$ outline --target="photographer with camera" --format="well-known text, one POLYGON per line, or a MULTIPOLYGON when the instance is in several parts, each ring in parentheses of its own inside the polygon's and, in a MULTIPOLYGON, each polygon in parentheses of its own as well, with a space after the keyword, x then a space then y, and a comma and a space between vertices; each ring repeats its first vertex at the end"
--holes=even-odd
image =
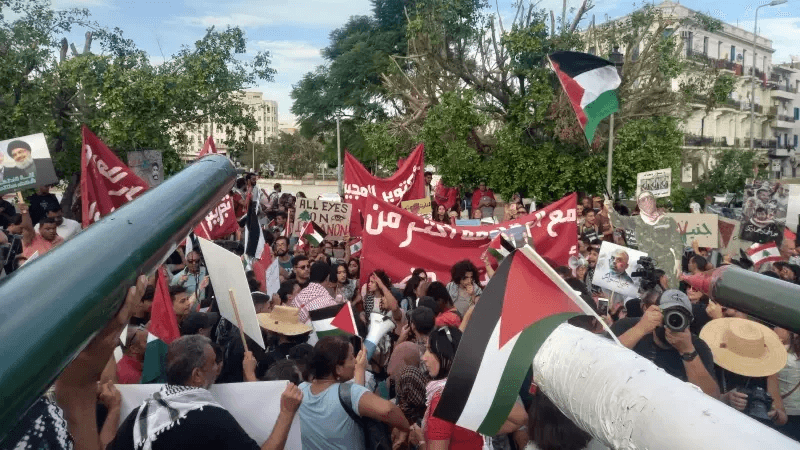
POLYGON ((764 325, 748 319, 735 317, 727 317, 713 320, 704 326, 700 334, 701 338, 709 345, 713 354, 716 367, 715 373, 722 390, 721 400, 730 406, 768 425, 785 425, 788 420, 780 393, 777 374, 787 364, 787 351, 776 332, 764 325))
POLYGON ((719 388, 713 376, 714 369, 713 356, 707 344, 697 336, 692 334, 688 328, 692 320, 692 306, 685 293, 675 290, 667 290, 659 296, 657 305, 649 306, 641 318, 624 318, 613 324, 611 328, 623 345, 651 361, 671 375, 683 381, 687 381, 699 387, 705 394, 719 399, 719 388))

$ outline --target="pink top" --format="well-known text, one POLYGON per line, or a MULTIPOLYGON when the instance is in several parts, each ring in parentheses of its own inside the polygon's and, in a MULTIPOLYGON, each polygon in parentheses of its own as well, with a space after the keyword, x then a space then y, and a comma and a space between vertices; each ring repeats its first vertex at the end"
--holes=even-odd
POLYGON ((48 241, 43 238, 39 232, 35 232, 35 236, 29 245, 24 246, 22 255, 26 258, 29 258, 38 251, 40 257, 54 247, 64 242, 63 238, 57 235, 53 241, 48 241))

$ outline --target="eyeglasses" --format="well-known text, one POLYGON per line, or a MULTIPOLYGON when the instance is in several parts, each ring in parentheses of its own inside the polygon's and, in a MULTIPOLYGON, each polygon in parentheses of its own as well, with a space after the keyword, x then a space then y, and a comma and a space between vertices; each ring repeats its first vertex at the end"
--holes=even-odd
POLYGON ((308 270, 310 266, 308 265, 304 265, 302 266, 297 266, 296 269, 299 270, 308 270))

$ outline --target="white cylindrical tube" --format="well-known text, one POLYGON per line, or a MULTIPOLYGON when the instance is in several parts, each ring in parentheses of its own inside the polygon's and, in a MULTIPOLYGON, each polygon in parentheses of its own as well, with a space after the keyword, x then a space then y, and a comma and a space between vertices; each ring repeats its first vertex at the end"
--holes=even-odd
POLYGON ((534 381, 562 412, 579 426, 613 449, 684 450, 716 449, 735 450, 800 449, 800 444, 738 411, 706 395, 695 386, 681 381, 660 369, 650 361, 609 340, 567 324, 562 324, 550 336, 538 351, 534 359, 534 381))

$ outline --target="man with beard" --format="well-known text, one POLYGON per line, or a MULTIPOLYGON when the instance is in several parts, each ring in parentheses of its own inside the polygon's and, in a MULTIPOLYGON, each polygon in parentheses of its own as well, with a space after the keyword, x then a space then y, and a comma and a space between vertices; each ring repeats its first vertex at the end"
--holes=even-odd
POLYGON ((31 147, 27 142, 20 140, 14 140, 7 145, 7 153, 15 162, 15 167, 10 168, 5 175, 5 179, 20 176, 28 176, 33 175, 34 179, 37 184, 46 183, 54 183, 58 181, 51 160, 38 158, 33 160, 31 147))
POLYGON ((280 270, 279 274, 284 280, 288 278, 292 270, 292 258, 288 251, 289 245, 289 239, 284 236, 278 236, 274 242, 274 250, 281 270, 280 270))
POLYGON ((598 259, 599 253, 598 247, 590 246, 588 250, 586 255, 586 259, 588 264, 588 268, 584 277, 583 281, 587 288, 591 290, 592 294, 596 296, 602 295, 602 290, 598 287, 592 284, 593 279, 598 259))

